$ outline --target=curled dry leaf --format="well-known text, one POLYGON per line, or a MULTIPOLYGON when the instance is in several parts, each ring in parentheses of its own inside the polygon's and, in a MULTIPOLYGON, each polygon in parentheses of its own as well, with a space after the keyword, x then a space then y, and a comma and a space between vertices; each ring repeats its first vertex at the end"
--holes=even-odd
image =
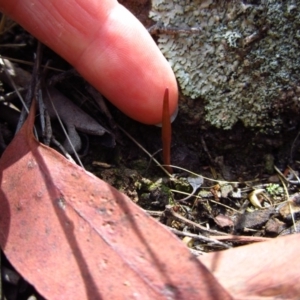
POLYGON ((262 208, 260 209, 264 208, 262 207, 260 202, 257 196, 258 195, 262 193, 263 191, 264 193, 264 189, 257 189, 253 191, 249 194, 249 199, 252 205, 257 208, 262 208))
POLYGON ((127 197, 93 175, 68 161, 54 150, 40 144, 32 137, 33 115, 32 111, 30 117, 8 147, 0 160, 1 181, 0 200, 0 244, 9 260, 22 275, 37 288, 40 293, 48 299, 223 299, 230 299, 229 295, 218 283, 212 275, 189 251, 186 246, 160 224, 146 214, 127 197))

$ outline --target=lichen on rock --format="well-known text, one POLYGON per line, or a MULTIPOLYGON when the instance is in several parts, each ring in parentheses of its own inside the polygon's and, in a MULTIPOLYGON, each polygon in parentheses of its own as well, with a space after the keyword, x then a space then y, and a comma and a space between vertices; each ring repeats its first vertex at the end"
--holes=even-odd
POLYGON ((152 0, 151 18, 162 24, 164 28, 170 27, 179 29, 200 28, 200 32, 195 33, 160 34, 158 38, 158 45, 161 50, 172 66, 184 95, 204 100, 207 121, 219 128, 229 129, 240 119, 245 126, 259 129, 263 131, 272 128, 273 133, 281 128, 282 121, 280 113, 286 109, 299 110, 300 96, 300 4, 293 0, 282 1, 276 0, 247 1, 235 0, 230 1, 198 0, 152 0))

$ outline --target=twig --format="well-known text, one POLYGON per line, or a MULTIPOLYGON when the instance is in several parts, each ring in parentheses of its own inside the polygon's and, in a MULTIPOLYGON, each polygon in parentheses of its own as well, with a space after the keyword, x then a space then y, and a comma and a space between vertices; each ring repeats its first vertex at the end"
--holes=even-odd
POLYGON ((119 125, 117 125, 120 130, 130 139, 141 149, 156 163, 158 167, 159 167, 165 172, 168 177, 171 177, 172 175, 157 161, 147 150, 132 137, 128 132, 119 125))
POLYGON ((72 149, 77 160, 80 166, 84 169, 85 169, 77 153, 69 136, 61 119, 54 104, 51 96, 49 92, 48 88, 46 88, 46 92, 50 102, 51 102, 52 107, 54 112, 55 112, 58 122, 59 122, 62 129, 68 141, 71 146, 71 150, 72 149))
POLYGON ((214 235, 227 236, 227 234, 216 230, 209 229, 196 223, 192 221, 187 219, 181 215, 177 213, 173 210, 171 205, 167 205, 164 213, 166 217, 169 217, 174 219, 185 224, 186 225, 190 226, 196 230, 200 231, 203 234, 210 235, 214 235))
MULTIPOLYGON (((194 198, 201 200, 199 201, 205 201, 207 200, 218 205, 222 206, 235 212, 239 214, 241 214, 241 212, 231 207, 220 202, 215 201, 211 199, 206 199, 204 200, 203 197, 202 197, 198 195, 193 194, 192 196, 196 197, 194 198)), ((176 193, 177 193, 189 196, 192 194, 184 192, 178 190, 170 189, 171 192, 176 193)), ((179 202, 183 200, 182 199, 180 200, 179 201, 179 202)), ((179 200, 174 200, 177 201, 179 200)))
POLYGON ((193 238, 193 239, 202 241, 206 242, 211 243, 214 245, 220 246, 225 248, 227 249, 231 248, 230 246, 215 239, 210 238, 202 235, 193 234, 188 232, 183 232, 165 225, 168 229, 177 235, 183 236, 187 236, 193 238))
MULTIPOLYGON (((205 179, 212 182, 216 182, 221 184, 223 183, 240 184, 241 182, 236 181, 232 181, 220 180, 214 179, 207 177, 201 175, 191 171, 184 168, 173 165, 170 165, 170 167, 177 169, 182 170, 197 177, 200 176, 201 176, 205 179)), ((253 179, 255 180, 243 181, 244 184, 256 182, 259 180, 257 179, 253 179)))
POLYGON ((155 217, 161 217, 162 216, 164 212, 162 211, 156 211, 146 210, 144 211, 150 215, 150 216, 155 217))
POLYGON ((226 241, 243 243, 247 243, 262 242, 269 241, 272 239, 270 238, 263 237, 249 236, 242 236, 232 235, 228 235, 226 236, 214 236, 214 239, 221 241, 226 241))
MULTIPOLYGON (((20 64, 31 66, 35 65, 33 64, 35 63, 26 61, 18 59, 17 59, 3 55, 2 54, 2 59, 5 59, 10 61, 13 62, 20 64)), ((52 67, 45 65, 41 65, 41 67, 46 68, 53 71, 60 72, 65 72, 65 70, 60 69, 52 67)))
POLYGON ((205 141, 202 135, 201 138, 201 143, 204 150, 208 156, 209 159, 211 164, 214 165, 214 162, 211 155, 210 156, 210 152, 209 152, 205 141))
POLYGON ((279 177, 279 178, 281 181, 284 188, 284 189, 286 196, 286 200, 287 200, 291 215, 294 229, 295 232, 297 232, 297 229, 294 216, 294 212, 292 208, 291 203, 289 200, 289 193, 287 187, 285 183, 287 181, 285 177, 275 165, 274 167, 275 169, 280 176, 279 177))
POLYGON ((192 186, 193 190, 192 191, 189 195, 184 198, 179 200, 174 200, 177 202, 187 203, 186 202, 186 200, 190 199, 191 197, 195 195, 196 191, 200 188, 203 183, 203 179, 202 176, 197 176, 199 177, 188 177, 187 179, 188 183, 192 186))

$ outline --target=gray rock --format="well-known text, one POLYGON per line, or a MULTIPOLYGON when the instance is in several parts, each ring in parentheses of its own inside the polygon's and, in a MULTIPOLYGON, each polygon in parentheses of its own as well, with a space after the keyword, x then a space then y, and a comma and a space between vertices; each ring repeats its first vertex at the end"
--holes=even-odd
POLYGON ((256 128, 263 132, 270 127, 274 133, 279 131, 282 124, 281 113, 288 111, 299 112, 300 96, 300 86, 298 86, 300 79, 300 4, 293 0, 283 1, 273 0, 249 1, 177 0, 152 0, 152 9, 149 16, 165 28, 192 29, 188 34, 182 30, 175 35, 174 32, 159 34, 158 45, 161 50, 172 66, 184 95, 204 102, 206 113, 205 119, 218 128, 229 129, 240 119, 246 127, 256 128))

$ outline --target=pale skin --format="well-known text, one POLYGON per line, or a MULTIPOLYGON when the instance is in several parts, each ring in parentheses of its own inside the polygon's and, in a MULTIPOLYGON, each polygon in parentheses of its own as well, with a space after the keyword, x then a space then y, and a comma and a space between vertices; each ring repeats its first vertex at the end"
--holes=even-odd
POLYGON ((115 0, 49 0, 45 1, 39 0, 0 0, 0 10, 8 15, 43 43, 54 50, 76 68, 78 72, 110 101, 126 114, 137 121, 147 124, 154 124, 161 123, 162 117, 163 96, 166 88, 169 88, 169 100, 170 114, 174 113, 178 104, 178 90, 175 77, 170 66, 157 47, 154 41, 140 22, 125 8, 115 0))

